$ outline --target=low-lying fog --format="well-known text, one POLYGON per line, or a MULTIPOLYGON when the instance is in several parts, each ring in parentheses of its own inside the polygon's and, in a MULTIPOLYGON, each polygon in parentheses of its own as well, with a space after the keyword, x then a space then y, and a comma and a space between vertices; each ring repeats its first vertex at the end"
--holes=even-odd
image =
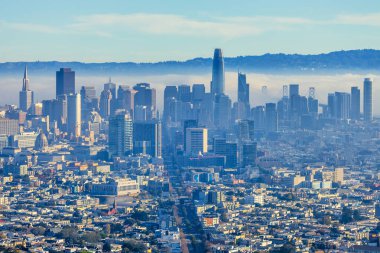
MULTIPOLYGON (((247 73, 247 80, 251 86, 251 104, 254 106, 269 102, 277 101, 281 97, 283 85, 292 83, 296 83, 300 84, 300 93, 307 96, 309 87, 315 87, 316 91, 316 96, 322 103, 326 103, 327 97, 327 93, 337 91, 350 92, 350 86, 359 86, 361 90, 361 96, 363 96, 363 80, 366 76, 374 78, 373 88, 374 114, 380 115, 380 89, 377 83, 379 79, 377 75, 372 74, 364 75, 354 74, 320 75, 297 75, 269 74, 247 73), (262 94, 262 86, 267 86, 267 94, 262 94)), ((161 110, 163 103, 163 90, 166 85, 172 85, 202 83, 206 84, 206 90, 209 90, 209 85, 211 78, 211 74, 195 75, 185 75, 174 74, 172 75, 137 75, 139 76, 124 75, 112 76, 112 83, 120 84, 132 86, 137 83, 142 82, 148 82, 153 87, 157 89, 157 106, 161 110)), ((55 97, 55 72, 48 76, 34 76, 31 71, 29 74, 30 86, 35 95, 35 101, 41 101, 45 99, 49 99, 55 97)), ((18 93, 22 86, 22 73, 17 76, 0 76, 0 105, 9 104, 18 104, 18 93)), ((98 76, 82 75, 76 72, 76 88, 79 92, 81 85, 87 85, 96 86, 98 96, 101 92, 104 83, 108 82, 109 76, 100 77, 98 76)), ((226 72, 226 93, 231 97, 232 101, 236 101, 237 93, 237 73, 233 72, 226 72)))

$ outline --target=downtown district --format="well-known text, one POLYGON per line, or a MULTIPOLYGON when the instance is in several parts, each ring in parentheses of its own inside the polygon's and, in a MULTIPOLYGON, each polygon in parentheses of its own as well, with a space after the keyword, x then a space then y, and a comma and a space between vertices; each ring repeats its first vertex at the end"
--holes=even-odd
POLYGON ((380 97, 372 92, 373 79, 365 78, 362 86, 347 87, 351 92, 335 92, 328 95, 327 104, 321 104, 315 96, 315 87, 310 87, 308 96, 300 94, 298 84, 284 85, 282 98, 256 107, 250 106, 250 87, 243 72, 237 74, 237 101, 233 103, 225 91, 224 61, 221 49, 216 49, 214 53, 210 90, 204 84, 165 86, 164 98, 156 98, 156 90, 147 83, 139 83, 132 87, 107 82, 99 97, 93 86, 84 86, 76 93, 75 72, 67 67, 56 71, 56 98, 36 103, 26 67, 19 96, 19 105, 7 105, 0 108, 0 250, 42 252, 210 252, 218 253, 253 252, 379 252, 380 184, 380 121, 372 116, 372 101, 380 97), (163 114, 157 110, 156 99, 163 99, 163 114))

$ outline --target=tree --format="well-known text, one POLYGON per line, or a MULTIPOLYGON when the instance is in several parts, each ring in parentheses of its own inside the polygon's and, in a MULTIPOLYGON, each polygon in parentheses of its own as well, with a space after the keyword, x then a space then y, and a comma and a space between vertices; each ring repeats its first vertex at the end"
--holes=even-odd
POLYGON ((148 219, 148 214, 146 212, 142 211, 134 211, 136 212, 132 213, 131 217, 136 220, 143 221, 147 221, 148 219))
POLYGON ((124 243, 122 247, 123 253, 131 252, 142 253, 146 252, 147 248, 146 248, 145 244, 142 243, 134 240, 129 240, 124 243))
POLYGON ((65 240, 65 242, 71 245, 74 244, 79 244, 81 241, 81 239, 76 228, 69 226, 65 226, 57 235, 57 237, 65 240))
POLYGON ((44 235, 46 231, 46 229, 42 227, 38 226, 39 227, 34 227, 31 229, 31 233, 35 235, 44 235))
POLYGON ((111 225, 110 224, 106 224, 104 227, 104 234, 105 232, 108 236, 111 232, 111 225))
POLYGON ((101 237, 99 233, 97 232, 88 232, 84 234, 83 233, 82 238, 85 242, 93 244, 99 242, 101 239, 101 237))
POLYGON ((103 246, 102 250, 104 251, 102 252, 111 252, 112 248, 111 249, 111 244, 108 242, 106 242, 103 246))
POLYGON ((345 206, 344 206, 342 210, 342 212, 341 223, 345 224, 354 221, 353 214, 352 210, 349 207, 345 206))

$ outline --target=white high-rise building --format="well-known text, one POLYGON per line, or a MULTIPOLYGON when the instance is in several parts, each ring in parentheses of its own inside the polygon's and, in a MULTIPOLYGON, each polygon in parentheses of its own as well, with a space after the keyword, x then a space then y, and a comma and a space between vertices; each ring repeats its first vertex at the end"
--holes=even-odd
POLYGON ((76 93, 78 94, 69 94, 67 97, 67 130, 68 134, 77 137, 81 136, 81 98, 80 94, 76 93))
POLYGON ((187 128, 186 131, 186 149, 185 151, 187 155, 195 155, 201 152, 202 153, 207 153, 208 149, 207 140, 208 142, 208 132, 207 128, 187 128))

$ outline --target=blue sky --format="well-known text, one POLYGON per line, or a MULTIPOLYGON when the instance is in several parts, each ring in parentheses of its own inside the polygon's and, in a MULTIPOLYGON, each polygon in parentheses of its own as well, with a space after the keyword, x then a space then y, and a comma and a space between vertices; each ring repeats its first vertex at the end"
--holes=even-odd
POLYGON ((116 61, 129 61, 146 62, 166 60, 182 60, 198 57, 211 57, 213 48, 222 47, 226 56, 251 55, 280 52, 310 54, 341 50, 368 48, 380 49, 380 1, 376 0, 239 0, 107 0, 67 0, 63 1, 41 0, 2 0, 0 4, 0 62, 11 61, 25 61, 48 60, 93 62, 116 61))

